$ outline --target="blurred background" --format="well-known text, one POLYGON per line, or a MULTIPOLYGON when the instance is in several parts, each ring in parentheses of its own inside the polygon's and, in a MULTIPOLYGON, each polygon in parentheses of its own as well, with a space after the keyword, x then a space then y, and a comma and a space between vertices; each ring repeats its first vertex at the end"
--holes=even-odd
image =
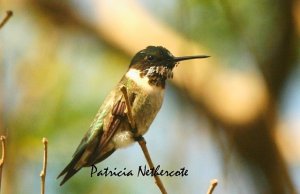
MULTIPOLYGON (((175 56, 199 54, 205 54, 213 57, 203 60, 195 60, 182 63, 176 68, 173 80, 168 83, 163 106, 145 137, 154 163, 167 170, 176 170, 184 167, 190 171, 188 177, 161 177, 169 193, 206 193, 210 180, 216 178, 220 181, 214 193, 231 194, 294 194, 300 192, 300 67, 299 62, 300 0, 243 0, 239 1, 227 0, 210 1, 206 0, 189 0, 185 1, 173 0, 160 1, 132 0, 125 1, 109 0, 69 0, 65 1, 53 0, 1 0, 0 5, 0 18, 4 18, 6 10, 12 10, 15 14, 0 31, 0 134, 7 136, 7 156, 2 179, 2 193, 39 193, 43 153, 42 137, 48 137, 49 143, 48 170, 46 180, 46 193, 82 194, 105 193, 160 193, 151 177, 98 177, 90 178, 90 168, 83 169, 61 188, 56 177, 70 160, 72 155, 105 97, 127 70, 131 58, 135 53, 149 45, 161 45, 169 49, 175 56)), ((138 166, 146 163, 139 146, 136 144, 126 149, 119 150, 102 163, 97 165, 98 169, 106 167, 137 170, 138 166)))

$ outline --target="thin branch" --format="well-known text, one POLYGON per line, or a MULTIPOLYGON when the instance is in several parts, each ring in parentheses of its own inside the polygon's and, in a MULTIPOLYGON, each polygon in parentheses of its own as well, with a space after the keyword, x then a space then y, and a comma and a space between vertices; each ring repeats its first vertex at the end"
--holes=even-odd
POLYGON ((47 157, 48 153, 47 153, 48 151, 47 150, 48 140, 45 138, 43 138, 42 141, 44 145, 44 151, 43 166, 42 170, 40 174, 41 180, 41 194, 44 194, 45 192, 45 180, 47 168, 47 157))
POLYGON ((6 24, 8 20, 12 17, 13 13, 11 10, 7 10, 9 11, 6 11, 6 15, 2 21, 0 23, 0 29, 6 24))
MULTIPOLYGON (((126 105, 127 107, 127 113, 131 128, 135 129, 136 126, 132 115, 131 107, 130 102, 128 96, 127 90, 125 86, 122 86, 120 89, 124 96, 126 105)), ((141 138, 138 138, 138 142, 143 152, 149 167, 149 168, 153 170, 154 169, 154 165, 152 161, 149 153, 147 148, 145 139, 143 137, 139 137, 141 138)), ((167 194, 166 189, 165 189, 163 184, 159 177, 160 176, 158 176, 154 174, 154 177, 156 185, 158 186, 162 194, 167 194)))
MULTIPOLYGON (((154 165, 152 161, 146 145, 146 140, 145 142, 144 138, 142 138, 138 140, 138 142, 143 152, 148 164, 150 169, 152 170, 154 169, 154 165)), ((159 177, 160 176, 158 176, 154 174, 155 182, 156 184, 159 188, 161 192, 161 193, 166 194, 167 194, 167 191, 166 191, 162 182, 159 177)))
POLYGON ((207 194, 212 194, 214 190, 218 183, 217 179, 213 179, 212 181, 211 179, 209 190, 208 188, 207 194))
POLYGON ((0 193, 1 191, 2 174, 2 171, 4 163, 5 157, 5 149, 6 143, 5 145, 6 141, 5 143, 6 138, 5 136, 1 136, 0 139, 2 147, 2 155, 0 161, 0 193))
POLYGON ((130 103, 126 87, 123 85, 121 88, 121 92, 122 92, 124 96, 127 109, 127 113, 130 124, 133 129, 137 128, 136 127, 132 114, 131 106, 130 103))

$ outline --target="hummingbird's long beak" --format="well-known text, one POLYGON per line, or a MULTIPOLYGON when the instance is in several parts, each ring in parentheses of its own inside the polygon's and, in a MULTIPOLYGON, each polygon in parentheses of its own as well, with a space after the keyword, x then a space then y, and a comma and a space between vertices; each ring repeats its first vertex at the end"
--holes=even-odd
POLYGON ((203 58, 207 58, 211 56, 203 55, 195 55, 193 56, 186 56, 178 57, 174 57, 173 61, 176 62, 182 61, 185 60, 198 59, 203 58))

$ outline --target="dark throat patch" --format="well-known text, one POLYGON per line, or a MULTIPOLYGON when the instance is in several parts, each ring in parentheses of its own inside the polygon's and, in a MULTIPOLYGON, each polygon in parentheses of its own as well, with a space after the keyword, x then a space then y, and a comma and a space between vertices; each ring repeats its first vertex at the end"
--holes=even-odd
POLYGON ((160 87, 165 88, 165 83, 167 79, 171 79, 173 78, 173 74, 172 69, 168 68, 164 66, 153 66, 151 67, 146 69, 142 71, 141 70, 140 76, 142 77, 147 76, 149 80, 149 83, 150 85, 154 85, 160 87))

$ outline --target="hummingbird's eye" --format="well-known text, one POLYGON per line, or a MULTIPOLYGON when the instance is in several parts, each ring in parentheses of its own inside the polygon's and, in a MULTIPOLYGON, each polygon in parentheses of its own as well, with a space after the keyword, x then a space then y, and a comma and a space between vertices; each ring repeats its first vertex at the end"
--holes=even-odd
POLYGON ((154 56, 150 55, 148 57, 147 55, 147 60, 150 61, 152 61, 154 58, 154 56))

